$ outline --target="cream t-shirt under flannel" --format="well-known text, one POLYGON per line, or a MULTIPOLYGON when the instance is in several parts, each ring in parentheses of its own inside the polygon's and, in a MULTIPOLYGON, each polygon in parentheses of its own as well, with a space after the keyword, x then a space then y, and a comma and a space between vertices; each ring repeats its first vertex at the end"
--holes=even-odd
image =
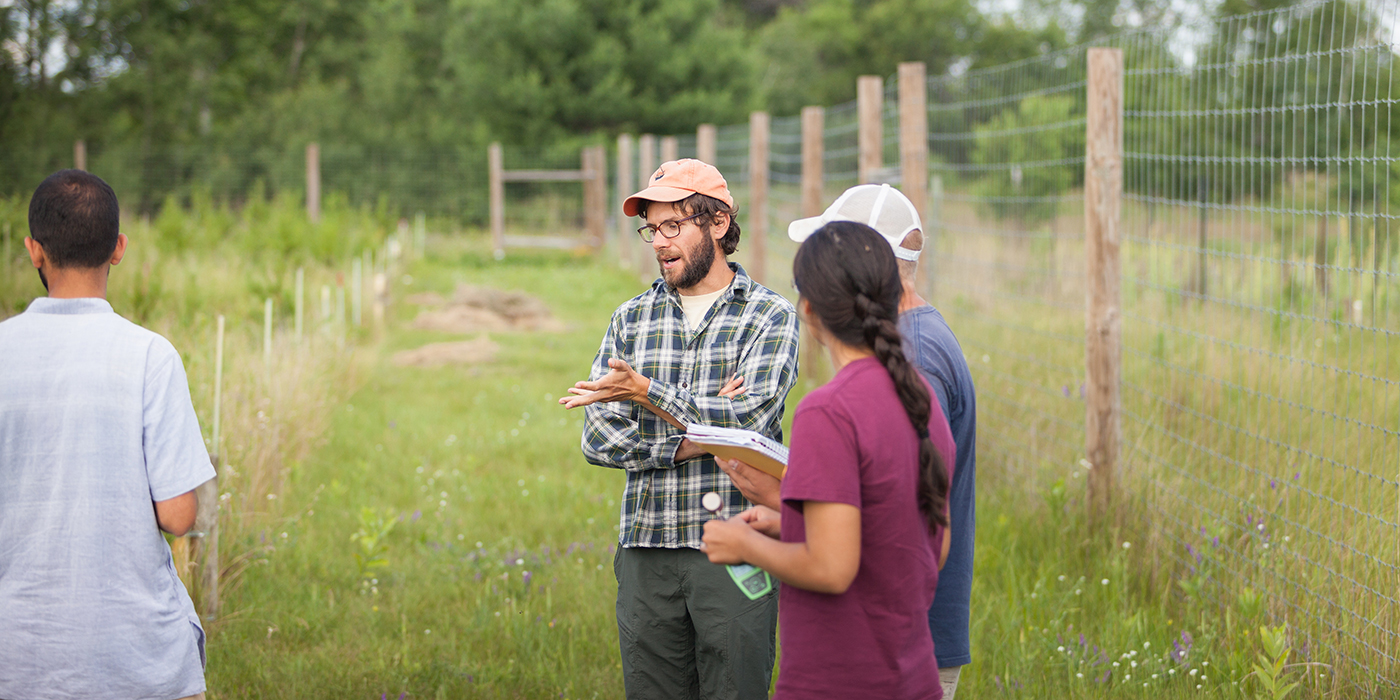
MULTIPOLYGON (((589 374, 593 381, 608 373, 607 360, 616 356, 650 379, 649 400, 685 424, 695 423, 753 430, 781 442, 784 403, 798 373, 798 325, 795 307, 783 297, 753 281, 737 263, 729 264, 736 278, 695 329, 689 329, 678 294, 658 278, 650 289, 616 309, 589 374), (742 375, 748 392, 732 399, 718 397, 719 389, 736 375, 742 375)), ((712 517, 701 505, 701 496, 713 490, 726 502, 718 517, 729 517, 750 506, 709 454, 676 463, 672 459, 685 433, 632 401, 587 405, 581 449, 591 464, 627 470, 627 479, 621 511, 619 544, 627 547, 699 548, 704 522, 712 517)))

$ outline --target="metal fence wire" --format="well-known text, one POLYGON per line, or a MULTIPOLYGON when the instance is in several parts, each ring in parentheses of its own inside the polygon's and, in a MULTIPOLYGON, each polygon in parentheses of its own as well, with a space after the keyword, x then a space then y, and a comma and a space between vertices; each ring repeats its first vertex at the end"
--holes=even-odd
MULTIPOLYGON (((1319 686, 1394 693, 1400 671, 1400 570, 1400 313, 1400 277, 1392 202, 1400 203, 1400 148, 1390 149, 1400 95, 1394 90, 1396 1, 1380 3, 1320 2, 1222 20, 1120 33, 1099 44, 1124 50, 1124 194, 1121 225, 1122 431, 1119 504, 1138 517, 1159 586, 1242 619, 1288 621, 1296 647, 1319 686)), ((929 186, 927 209, 929 292, 959 336, 979 388, 981 472, 1000 488, 1026 488, 1028 496, 1085 482, 1085 270, 1084 205, 1087 46, 1000 67, 927 79, 929 186)), ((767 281, 785 279, 794 247, 785 239, 786 223, 799 215, 801 132, 796 116, 772 119, 767 281)), ((857 104, 852 102, 824 109, 823 206, 858 179, 857 104)), ((748 126, 721 127, 718 165, 739 193, 749 186, 748 126)), ((898 181, 897 77, 886 78, 881 179, 898 181)))
POLYGON ((1139 32, 1118 38, 1125 53, 1125 194, 1123 232, 1123 349, 1124 453, 1153 513, 1158 550, 1185 572, 1190 589, 1238 610, 1243 588, 1266 593, 1271 612, 1304 633, 1303 657, 1333 665, 1350 686, 1394 692, 1397 676, 1400 473, 1400 359, 1396 310, 1397 271, 1390 210, 1400 191, 1389 185, 1400 153, 1391 154, 1395 3, 1324 2, 1237 17, 1205 28, 1186 55, 1161 33, 1139 32))
MULTIPOLYGON (((1397 0, 1366 4, 1333 0, 1169 28, 1152 27, 1117 34, 1101 42, 1124 53, 1124 193, 1121 228, 1122 438, 1118 502, 1138 523, 1159 584, 1206 606, 1291 624, 1298 652, 1332 683, 1374 694, 1396 693, 1400 667, 1400 295, 1400 150, 1400 92, 1395 88, 1397 0)), ((981 476, 996 488, 1023 488, 1032 499, 1085 483, 1085 207, 1086 47, 1079 46, 1006 66, 927 78, 926 291, 957 332, 978 386, 981 476)), ((392 154, 327 144, 321 152, 326 191, 477 225, 485 223, 486 159, 484 152, 392 154)), ((147 205, 203 187, 232 199, 301 186, 302 154, 124 154, 94 146, 90 160, 147 205)), ((802 119, 781 114, 769 122, 767 232, 761 280, 790 297, 788 222, 801 215, 802 119)), ((658 166, 664 146, 656 137, 630 139, 626 180, 611 179, 609 239, 618 259, 649 281, 656 277, 655 259, 614 206, 658 166)), ((823 109, 821 206, 860 179, 859 109, 855 101, 823 109)), ((567 183, 507 187, 511 227, 560 231, 582 226, 580 184, 567 183)), ((750 123, 717 127, 716 164, 733 189, 746 233, 736 259, 748 266, 754 251, 750 123)), ((880 179, 897 180, 900 151, 897 77, 884 82, 880 179)), ((577 155, 506 151, 506 168, 577 167, 577 155)), ((688 133, 673 141, 679 156, 697 155, 697 137, 688 133)))

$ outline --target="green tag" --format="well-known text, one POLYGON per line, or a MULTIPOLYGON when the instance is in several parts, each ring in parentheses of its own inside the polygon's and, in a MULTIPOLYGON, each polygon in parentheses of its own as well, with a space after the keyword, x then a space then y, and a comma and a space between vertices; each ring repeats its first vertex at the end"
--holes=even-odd
POLYGON ((730 576, 749 599, 756 600, 768 594, 772 589, 772 581, 770 575, 765 571, 748 564, 726 566, 730 576))

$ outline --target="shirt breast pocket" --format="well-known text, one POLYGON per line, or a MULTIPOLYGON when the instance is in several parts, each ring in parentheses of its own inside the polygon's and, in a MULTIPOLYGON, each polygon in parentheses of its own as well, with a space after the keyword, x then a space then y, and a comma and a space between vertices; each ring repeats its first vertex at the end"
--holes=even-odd
POLYGON ((712 395, 716 395, 721 387, 738 373, 742 350, 742 342, 740 334, 730 331, 718 334, 701 348, 699 355, 700 362, 696 368, 697 379, 704 382, 703 386, 694 389, 701 389, 712 395))

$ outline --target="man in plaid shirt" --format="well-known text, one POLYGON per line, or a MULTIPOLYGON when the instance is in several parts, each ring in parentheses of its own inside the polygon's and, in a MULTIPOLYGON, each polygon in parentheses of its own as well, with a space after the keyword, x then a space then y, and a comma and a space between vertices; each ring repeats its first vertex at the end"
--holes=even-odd
POLYGON ((715 168, 695 159, 663 163, 645 189, 624 201, 624 213, 647 220, 638 233, 652 244, 662 275, 649 290, 623 304, 614 313, 587 381, 577 383, 561 401, 567 407, 587 406, 582 448, 589 463, 627 470, 615 571, 619 585, 617 612, 625 686, 628 698, 767 698, 775 653, 776 591, 750 601, 722 566, 711 565, 700 549, 704 521, 712 517, 701 507, 701 497, 712 490, 724 497, 723 518, 750 506, 712 457, 684 438, 686 424, 696 423, 753 430, 780 441, 785 398, 796 380, 798 337, 796 309, 783 297, 753 281, 738 264, 726 260, 736 249, 740 233, 727 183, 715 168))

